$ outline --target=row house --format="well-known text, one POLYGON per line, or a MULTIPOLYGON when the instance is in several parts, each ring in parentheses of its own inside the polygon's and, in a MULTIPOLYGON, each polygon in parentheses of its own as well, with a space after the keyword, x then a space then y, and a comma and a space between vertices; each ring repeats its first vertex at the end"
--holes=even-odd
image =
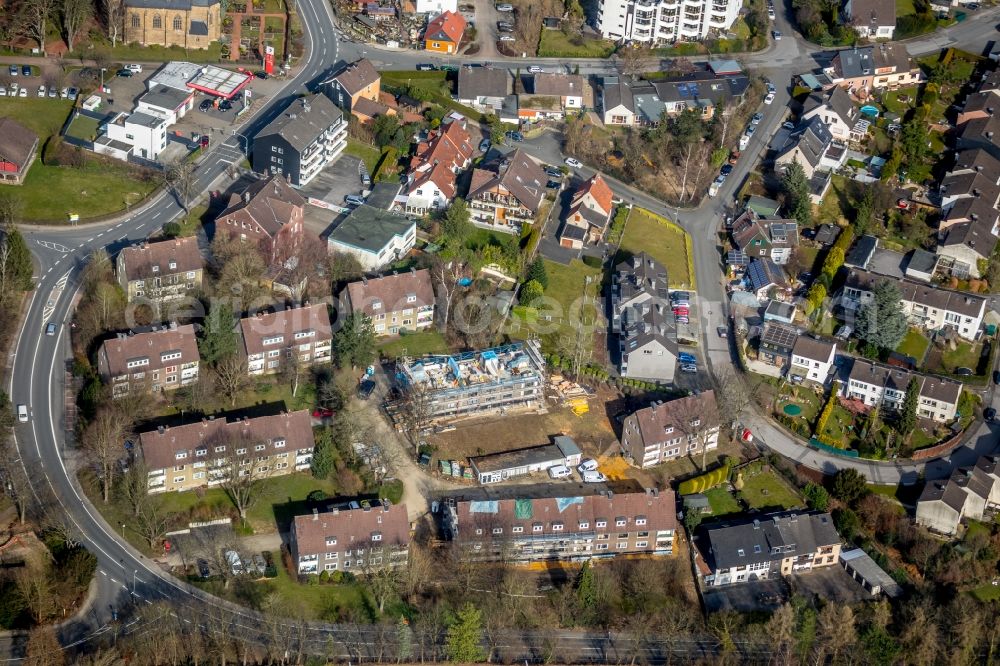
POLYGON ((444 498, 444 524, 451 537, 470 559, 486 561, 505 559, 521 562, 553 560, 564 561, 582 561, 626 555, 672 555, 677 522, 674 493, 670 490, 634 490, 623 492, 581 483, 573 484, 497 487, 474 490, 444 498))
POLYGON ((111 385, 113 398, 119 398, 130 394, 173 390, 197 382, 199 377, 200 358, 193 324, 178 326, 173 322, 165 326, 154 326, 147 329, 122 333, 102 343, 97 353, 99 374, 104 383, 111 385))
POLYGON ((406 504, 395 505, 383 500, 355 502, 322 510, 314 509, 312 514, 295 516, 289 538, 289 548, 298 574, 302 575, 341 571, 358 574, 364 574, 390 567, 402 566, 407 564, 410 533, 406 504))
POLYGON ((684 456, 696 455, 717 448, 720 428, 718 407, 713 390, 707 390, 693 395, 668 401, 658 401, 627 416, 623 422, 620 444, 623 454, 634 465, 644 468, 684 456))
POLYGON ((520 234, 523 226, 533 224, 541 209, 541 205, 544 200, 547 178, 540 165, 519 148, 506 155, 496 154, 490 162, 482 164, 473 171, 468 198, 471 221, 478 226, 512 234, 520 234))
POLYGON ((757 580, 766 580, 839 564, 841 541, 829 513, 776 513, 738 522, 715 523, 702 527, 698 544, 704 567, 699 563, 705 585, 715 587, 757 580))
POLYGON ((976 340, 986 312, 986 299, 975 295, 953 291, 904 279, 891 278, 859 269, 851 269, 848 273, 840 300, 841 306, 852 312, 874 300, 874 285, 883 280, 891 280, 900 287, 902 309, 912 324, 930 331, 935 331, 950 328, 963 338, 970 340, 976 340))
POLYGON ((673 380, 678 358, 676 324, 670 303, 666 268, 647 254, 643 252, 617 265, 612 276, 611 297, 611 333, 617 337, 620 350, 620 374, 625 377, 669 383, 673 380))
POLYGON ((792 220, 765 218, 748 209, 734 221, 731 233, 734 248, 740 251, 749 260, 760 258, 770 259, 775 265, 786 265, 798 244, 798 226, 796 221, 792 220))
POLYGON ((326 304, 320 303, 242 318, 239 324, 242 357, 246 359, 248 375, 274 374, 288 368, 290 363, 307 366, 331 361, 333 335, 326 304))
POLYGON ((349 315, 360 312, 372 320, 376 336, 396 335, 405 332, 416 332, 430 328, 434 325, 435 296, 429 269, 413 270, 375 278, 364 278, 360 281, 349 283, 341 295, 343 310, 349 315))
POLYGON ((523 121, 535 121, 545 119, 559 119, 572 112, 579 112, 583 107, 585 79, 580 75, 573 75, 558 73, 539 73, 524 77, 526 92, 520 95, 518 101, 518 116, 523 121))
POLYGON ((987 518, 987 510, 994 511, 1000 506, 1000 471, 997 458, 993 456, 981 456, 972 468, 955 468, 948 479, 928 481, 918 499, 915 517, 916 523, 938 533, 952 536, 956 535, 962 519, 983 520, 987 518))
POLYGON ((599 243, 604 237, 614 209, 614 194, 599 172, 581 184, 574 193, 568 211, 558 235, 560 246, 581 250, 585 242, 595 244, 599 243))
POLYGON ((232 420, 210 417, 199 422, 178 426, 160 426, 157 430, 140 433, 139 440, 142 456, 148 470, 148 490, 149 494, 181 491, 217 486, 233 478, 235 474, 261 479, 306 470, 310 467, 315 444, 310 416, 306 409, 294 412, 232 420))
POLYGON ((912 373, 899 367, 878 364, 856 357, 850 373, 845 393, 848 398, 859 400, 869 407, 877 405, 894 410, 900 409, 904 400, 911 380, 917 380, 918 394, 917 416, 941 423, 948 423, 955 419, 963 385, 954 380, 912 373))
POLYGON ((202 288, 204 261, 198 246, 197 238, 193 236, 152 243, 144 242, 121 250, 116 261, 116 276, 130 303, 142 300, 152 303, 157 309, 164 303, 182 298, 191 292, 202 288))
POLYGON ((323 93, 294 99, 282 113, 256 134, 252 142, 251 162, 254 172, 269 175, 282 173, 292 187, 301 188, 311 182, 320 171, 338 158, 346 146, 348 125, 341 110, 323 93))

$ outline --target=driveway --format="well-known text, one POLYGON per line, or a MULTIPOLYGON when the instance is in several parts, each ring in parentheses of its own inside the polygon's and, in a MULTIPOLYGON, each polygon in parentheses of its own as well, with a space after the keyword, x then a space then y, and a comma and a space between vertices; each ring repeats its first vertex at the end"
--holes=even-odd
POLYGON ((494 59, 499 55, 496 46, 499 35, 496 24, 500 17, 500 13, 496 11, 494 0, 474 0, 476 22, 477 42, 480 50, 475 57, 479 58, 494 59))

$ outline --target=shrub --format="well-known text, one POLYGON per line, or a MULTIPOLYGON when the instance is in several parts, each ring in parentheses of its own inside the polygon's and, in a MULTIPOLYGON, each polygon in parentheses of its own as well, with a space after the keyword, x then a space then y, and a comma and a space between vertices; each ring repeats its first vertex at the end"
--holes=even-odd
POLYGON ((728 463, 719 467, 712 471, 682 482, 678 487, 678 493, 681 495, 696 494, 715 487, 729 479, 730 467, 728 463))
POLYGON ((817 420, 815 428, 815 434, 819 436, 823 435, 825 431, 826 425, 832 413, 839 390, 839 382, 835 380, 832 385, 829 397, 820 415, 817 420))
POLYGON ((582 258, 583 263, 588 266, 594 268, 601 268, 603 264, 601 258, 596 256, 584 255, 582 258))

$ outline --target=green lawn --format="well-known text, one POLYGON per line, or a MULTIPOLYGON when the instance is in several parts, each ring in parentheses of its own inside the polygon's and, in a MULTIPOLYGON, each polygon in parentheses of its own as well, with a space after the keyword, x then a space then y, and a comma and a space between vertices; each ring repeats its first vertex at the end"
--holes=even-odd
MULTIPOLYGON (((136 60, 147 62, 182 61, 201 63, 212 63, 221 61, 221 43, 215 41, 206 49, 185 49, 181 47, 168 47, 152 45, 146 46, 137 43, 121 44, 112 49, 109 42, 93 46, 100 46, 112 61, 121 62, 136 60)), ((66 55, 73 58, 89 58, 93 56, 93 51, 87 50, 82 52, 76 52, 66 55)))
POLYGON ((608 58, 615 50, 615 45, 612 41, 603 39, 582 37, 570 39, 560 30, 542 29, 540 36, 538 50, 538 57, 596 58, 608 58))
POLYGON ((176 220, 181 229, 179 236, 184 237, 194 236, 202 225, 207 222, 206 215, 208 208, 206 205, 198 205, 190 209, 192 210, 184 217, 176 220))
POLYGON ((712 511, 712 515, 717 517, 741 513, 742 509, 741 505, 726 488, 720 487, 716 487, 706 491, 704 494, 707 498, 710 504, 712 511))
POLYGON ((824 435, 834 441, 840 441, 842 446, 846 448, 854 437, 854 418, 852 414, 838 404, 835 404, 826 426, 825 432, 820 434, 824 435))
POLYGON ((744 488, 740 491, 742 497, 752 509, 759 510, 771 507, 780 507, 786 509, 796 508, 804 505, 802 499, 794 489, 782 478, 775 472, 770 470, 758 474, 744 481, 744 488))
POLYGON ((429 354, 440 354, 447 353, 449 349, 442 334, 435 329, 406 334, 379 344, 378 349, 382 356, 390 359, 401 356, 404 352, 411 357, 417 357, 429 354))
POLYGON ((917 328, 911 328, 896 349, 897 352, 914 357, 919 365, 922 362, 930 342, 917 328))
POLYGON ((369 173, 373 173, 381 156, 381 152, 377 147, 366 144, 354 138, 348 138, 344 153, 354 156, 364 161, 369 173))
POLYGON ((549 284, 545 292, 546 299, 539 308, 520 308, 512 318, 512 336, 521 339, 534 335, 540 336, 547 351, 557 351, 560 347, 560 338, 574 334, 581 321, 600 330, 604 326, 599 297, 602 279, 602 269, 589 267, 575 258, 569 266, 546 260, 545 265, 549 284), (589 276, 590 284, 585 282, 589 276))
POLYGON ((799 418, 804 419, 807 423, 812 424, 824 404, 823 399, 813 391, 807 388, 799 387, 796 395, 786 395, 778 401, 777 408, 777 413, 786 414, 783 410, 786 405, 795 405, 801 408, 802 413, 793 418, 799 418))
POLYGON ((916 12, 913 0, 896 0, 896 16, 899 17, 915 14, 916 12))
MULTIPOLYGON (((58 134, 69 115, 73 105, 70 101, 61 99, 49 100, 49 99, 27 98, 5 98, 2 103, 2 115, 13 119, 35 132, 39 137, 39 151, 45 141, 51 135, 58 134)), ((28 92, 34 95, 34 89, 28 92)))
POLYGON ((949 373, 955 372, 955 368, 964 367, 976 370, 981 354, 981 343, 959 342, 954 350, 946 347, 942 352, 941 359, 942 370, 949 373))
POLYGON ((888 91, 884 94, 883 101, 883 105, 887 111, 902 115, 915 104, 918 90, 916 86, 892 91, 888 91), (909 101, 903 102, 899 100, 900 95, 908 97, 909 101))
POLYGON ((973 589, 969 592, 973 597, 982 602, 987 602, 1000 600, 1000 586, 994 585, 987 583, 973 589))
POLYGON ((24 221, 56 223, 66 222, 68 213, 76 213, 83 220, 108 214, 136 204, 157 187, 157 179, 141 180, 136 177, 137 171, 125 163, 110 159, 101 160, 89 157, 82 168, 63 166, 45 166, 38 158, 33 164, 22 187, 17 189, 24 203, 24 221))
POLYGON ((660 216, 641 208, 633 208, 629 215, 616 264, 628 257, 644 251, 666 267, 669 285, 674 288, 695 288, 689 236, 679 227, 660 216))
POLYGON ((88 116, 78 115, 73 121, 67 131, 67 135, 86 141, 93 141, 98 135, 99 122, 95 119, 88 116))

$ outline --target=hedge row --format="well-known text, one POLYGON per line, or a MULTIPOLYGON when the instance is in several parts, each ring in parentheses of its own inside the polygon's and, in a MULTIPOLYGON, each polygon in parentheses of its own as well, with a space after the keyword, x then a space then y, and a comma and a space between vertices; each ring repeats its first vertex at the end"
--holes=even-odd
POLYGON ((728 480, 730 470, 730 466, 726 464, 712 471, 682 482, 678 488, 679 495, 686 495, 700 493, 719 485, 728 480))
POLYGON ((825 431, 826 425, 832 413, 837 397, 839 390, 839 382, 835 380, 832 385, 829 397, 821 413, 817 420, 815 428, 815 435, 817 439, 822 436, 825 431))

